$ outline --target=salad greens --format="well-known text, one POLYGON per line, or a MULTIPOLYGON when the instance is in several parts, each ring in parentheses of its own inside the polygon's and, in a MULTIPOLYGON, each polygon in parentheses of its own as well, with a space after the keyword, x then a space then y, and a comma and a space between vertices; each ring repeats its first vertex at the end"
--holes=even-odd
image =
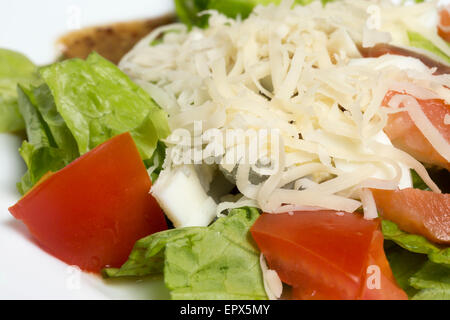
POLYGON ((32 90, 28 90, 20 85, 17 90, 18 94, 19 108, 24 120, 26 127, 28 141, 24 141, 19 151, 27 166, 28 170, 17 185, 19 191, 24 194, 44 176, 47 172, 52 171, 54 172, 62 168, 73 160, 63 150, 58 148, 50 132, 49 127, 40 114, 36 106, 36 100, 32 90))
POLYGON ((64 120, 58 112, 52 95, 49 88, 46 84, 43 84, 38 87, 34 87, 33 90, 34 97, 36 101, 35 105, 45 124, 47 125, 50 132, 50 136, 54 139, 54 143, 65 153, 68 161, 71 161, 79 156, 78 148, 75 140, 71 132, 67 126, 64 120))
POLYGON ((429 51, 430 52, 441 58, 448 63, 450 63, 450 57, 448 56, 431 42, 431 41, 426 38, 419 33, 410 31, 408 31, 408 35, 409 41, 411 46, 429 51))
POLYGON ((432 243, 422 236, 407 233, 400 230, 396 224, 390 221, 384 220, 382 223, 382 228, 385 239, 394 242, 386 246, 385 251, 395 277, 398 283, 412 299, 448 299, 450 292, 450 247, 442 247, 432 243))
POLYGON ((26 85, 35 80, 36 76, 36 67, 30 60, 20 53, 0 48, 0 133, 5 132, 13 132, 25 129, 24 128, 24 123, 18 108, 18 101, 16 88, 18 83, 26 85))
POLYGON ((411 171, 410 169, 413 186, 413 188, 422 190, 431 191, 431 190, 417 173, 415 170, 411 169, 411 171))
POLYGON ((91 149, 120 133, 130 131, 144 159, 151 158, 159 140, 170 134, 165 112, 161 109, 157 105, 144 90, 135 84, 121 71, 116 66, 94 52, 86 60, 74 59, 51 65, 40 70, 41 76, 51 90, 58 111, 72 133, 77 143, 80 154, 84 154, 91 149))
POLYGON ((410 285, 409 281, 412 276, 419 271, 428 260, 426 255, 414 253, 406 250, 395 244, 394 242, 387 240, 384 245, 385 252, 392 271, 396 280, 398 284, 407 294, 410 298, 414 296, 419 290, 415 288, 410 285))
POLYGON ((164 162, 166 154, 166 145, 161 141, 159 141, 155 150, 152 157, 149 159, 144 160, 144 162, 147 168, 148 168, 148 172, 150 175, 152 182, 155 182, 159 175, 162 169, 162 166, 164 162))
POLYGON ((409 282, 411 286, 420 291, 412 297, 415 300, 433 300, 437 299, 444 300, 450 300, 450 267, 447 265, 437 264, 430 262, 426 262, 422 268, 410 278, 409 282))
POLYGON ((393 222, 386 220, 382 220, 382 229, 385 239, 393 241, 403 248, 411 252, 417 253, 426 254, 430 260, 436 263, 440 263, 450 265, 450 247, 442 247, 435 244, 429 241, 424 237, 419 235, 411 234, 405 232, 399 229, 397 225, 393 222))
POLYGON ((267 299, 263 283, 263 277, 259 262, 259 252, 250 235, 249 230, 260 214, 257 209, 251 208, 233 209, 228 216, 220 218, 209 227, 194 227, 170 230, 151 235, 137 242, 127 262, 119 269, 104 269, 104 277, 114 277, 141 276, 164 273, 165 284, 170 291, 172 299, 267 299))
MULTIPOLYGON (((189 27, 197 26, 203 28, 208 26, 208 15, 199 15, 199 13, 208 10, 215 10, 231 18, 235 18, 239 17, 243 19, 247 18, 255 6, 260 5, 267 5, 271 3, 279 4, 282 0, 175 0, 176 11, 179 19, 189 27)), ((312 0, 295 0, 295 4, 305 5, 314 1, 312 0)), ((326 3, 334 0, 322 0, 322 3, 326 3)))
POLYGON ((425 255, 410 252, 401 248, 394 244, 387 242, 386 251, 387 257, 394 275, 398 283, 405 291, 412 300, 448 300, 450 296, 450 266, 447 264, 439 264, 429 261, 425 255))
POLYGON ((162 165, 163 147, 158 147, 158 141, 170 134, 166 114, 145 91, 135 84, 114 65, 94 52, 85 61, 77 59, 60 62, 40 69, 40 86, 32 86, 28 89, 21 85, 18 90, 19 98, 19 110, 24 119, 28 140, 23 143, 20 152, 29 170, 18 184, 19 191, 24 194, 38 182, 46 172, 59 170, 84 153, 116 135, 127 131, 131 133, 141 154, 142 158, 152 165, 154 160, 153 153, 158 148, 158 163, 162 165))

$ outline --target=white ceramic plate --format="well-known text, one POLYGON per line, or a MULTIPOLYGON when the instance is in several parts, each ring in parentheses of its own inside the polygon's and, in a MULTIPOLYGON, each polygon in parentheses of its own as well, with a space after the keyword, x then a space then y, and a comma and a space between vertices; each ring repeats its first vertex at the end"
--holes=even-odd
MULTIPOLYGON (((31 238, 25 226, 10 215, 7 208, 16 202, 20 196, 16 190, 15 185, 25 171, 25 167, 17 151, 21 143, 22 137, 0 133, 0 299, 150 299, 167 298, 168 294, 161 279, 151 279, 137 282, 133 281, 106 282, 97 276, 81 272, 75 268, 69 266, 43 251, 31 238)), ((51 63, 55 56, 54 43, 57 37, 72 29, 87 26, 156 16, 173 11, 172 0, 92 0, 0 0, 0 47, 16 50, 25 54, 37 64, 51 63)))

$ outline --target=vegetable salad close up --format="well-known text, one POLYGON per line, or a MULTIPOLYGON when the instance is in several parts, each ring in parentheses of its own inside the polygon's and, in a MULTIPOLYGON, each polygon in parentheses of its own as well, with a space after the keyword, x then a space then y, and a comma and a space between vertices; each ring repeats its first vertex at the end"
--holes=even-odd
POLYGON ((22 198, 8 210, 25 225, 41 247, 65 263, 102 276, 106 280, 162 276, 172 299, 404 300, 450 300, 450 201, 449 190, 450 146, 450 4, 431 1, 394 4, 390 1, 348 0, 219 1, 175 0, 177 21, 167 18, 125 53, 118 64, 107 54, 92 52, 86 59, 74 58, 66 47, 62 58, 52 64, 38 67, 23 54, 0 48, 0 132, 26 135, 19 152, 28 170, 16 184, 22 198))

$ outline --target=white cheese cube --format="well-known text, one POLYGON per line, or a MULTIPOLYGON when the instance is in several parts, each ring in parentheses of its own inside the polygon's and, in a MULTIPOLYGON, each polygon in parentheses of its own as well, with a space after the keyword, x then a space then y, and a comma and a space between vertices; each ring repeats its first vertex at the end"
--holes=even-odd
POLYGON ((193 166, 191 165, 185 165, 175 169, 162 171, 158 179, 150 191, 176 228, 195 226, 208 226, 216 216, 216 211, 217 205, 213 199, 207 195, 193 166))

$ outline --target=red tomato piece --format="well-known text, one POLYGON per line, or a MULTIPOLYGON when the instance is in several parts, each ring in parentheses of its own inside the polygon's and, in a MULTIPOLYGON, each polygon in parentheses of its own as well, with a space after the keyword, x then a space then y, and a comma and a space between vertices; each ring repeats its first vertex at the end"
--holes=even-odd
POLYGON ((383 234, 380 230, 376 230, 374 233, 369 253, 365 275, 359 299, 364 300, 406 300, 409 298, 404 291, 398 287, 383 248, 384 240, 383 234))
MULTIPOLYGON (((450 163, 438 153, 427 139, 417 127, 406 111, 389 115, 388 123, 384 130, 390 139, 394 146, 408 153, 416 159, 422 162, 442 167, 450 170, 450 163)), ((427 117, 445 138, 450 143, 450 126, 446 125, 444 121, 446 114, 450 114, 450 105, 446 104, 443 100, 421 100, 417 99, 427 117)), ((386 96, 382 105, 386 105, 397 92, 390 91, 386 96)))
POLYGON ((446 7, 440 10, 439 14, 440 18, 438 26, 438 33, 442 38, 448 42, 450 42, 450 5, 447 5, 446 7))
POLYGON ((368 262, 381 264, 380 268, 385 278, 381 279, 382 285, 403 292, 396 285, 383 251, 382 244, 382 235, 379 230, 379 220, 367 221, 357 214, 347 213, 338 214, 334 211, 321 211, 319 212, 297 212, 293 215, 285 214, 263 214, 255 223, 251 230, 252 235, 260 249, 266 258, 270 268, 276 271, 282 281, 293 287, 292 298, 306 300, 357 299, 370 297, 371 292, 363 293, 363 288, 366 284, 366 274, 368 262), (381 247, 374 248, 374 244, 379 242, 381 238, 381 247), (373 242, 376 234, 378 242, 373 242), (368 257, 373 252, 371 261, 368 257))
POLYGON ((339 215, 334 211, 322 211, 318 212, 298 212, 293 215, 285 214, 263 214, 255 223, 251 230, 252 235, 265 257, 271 269, 276 270, 282 281, 294 287, 303 286, 313 296, 315 291, 321 293, 319 300, 325 296, 331 299, 355 299, 359 292, 373 233, 379 226, 379 221, 367 221, 355 214, 347 213, 339 215))
POLYGON ((85 271, 99 272, 104 266, 119 267, 126 261, 136 241, 144 236, 167 229, 163 212, 150 194, 151 182, 130 133, 125 133, 115 137, 92 150, 58 172, 48 175, 22 198, 18 203, 9 209, 14 217, 23 221, 42 247, 59 259, 69 264, 78 266, 85 271))
POLYGON ((383 190, 373 189, 372 192, 378 209, 383 217, 394 222, 403 230, 410 233, 420 234, 432 241, 439 243, 450 244, 450 194, 441 194, 429 191, 425 191, 417 189, 408 188, 401 190, 383 190))
MULTIPOLYGON (((408 298, 405 292, 399 288, 393 275, 383 249, 384 238, 382 233, 380 230, 376 230, 373 235, 365 270, 367 271, 363 274, 361 291, 358 295, 356 299, 361 300, 407 300, 408 298)), ((306 288, 302 286, 300 287, 294 287, 292 290, 292 299, 297 300, 329 300, 335 298, 321 288, 306 288)))
POLYGON ((450 67, 447 65, 428 56, 414 51, 384 43, 380 43, 372 47, 366 48, 358 48, 363 57, 379 57, 387 54, 404 56, 408 57, 412 57, 421 60, 421 62, 430 68, 436 68, 435 75, 447 74, 450 73, 450 67))

